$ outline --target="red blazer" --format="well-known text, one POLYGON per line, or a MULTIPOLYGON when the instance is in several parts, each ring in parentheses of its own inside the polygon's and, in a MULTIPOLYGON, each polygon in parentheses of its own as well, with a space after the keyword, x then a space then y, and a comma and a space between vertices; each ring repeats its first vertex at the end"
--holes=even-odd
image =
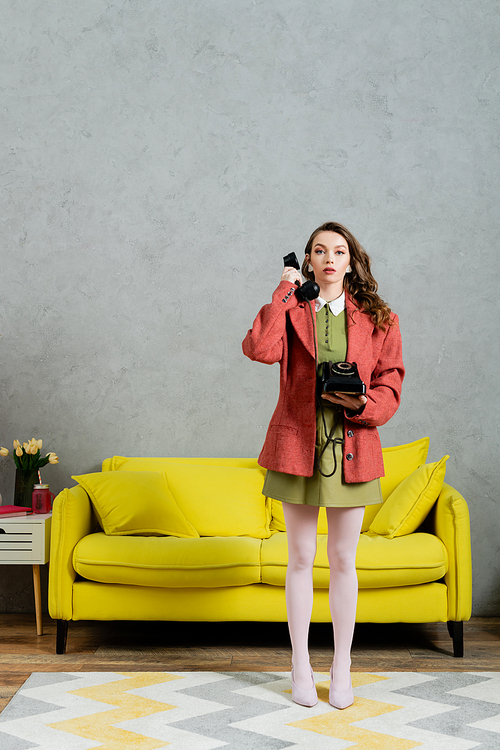
MULTIPOLYGON (((294 285, 283 281, 274 292, 271 303, 262 307, 242 344, 244 354, 253 360, 267 364, 280 363, 280 391, 278 403, 269 425, 264 445, 258 460, 261 466, 275 471, 303 476, 312 476, 315 463, 316 419, 315 324, 314 301, 312 305, 314 323, 307 303, 297 299, 294 285)), ((373 324, 371 316, 359 308, 346 292, 347 330, 348 344, 346 360, 357 363, 360 376, 367 386, 367 403, 361 412, 355 413, 344 410, 344 427, 343 469, 345 482, 366 482, 385 475, 377 426, 386 423, 398 409, 404 372, 401 339, 397 315, 391 313, 392 325, 382 331, 373 324)))

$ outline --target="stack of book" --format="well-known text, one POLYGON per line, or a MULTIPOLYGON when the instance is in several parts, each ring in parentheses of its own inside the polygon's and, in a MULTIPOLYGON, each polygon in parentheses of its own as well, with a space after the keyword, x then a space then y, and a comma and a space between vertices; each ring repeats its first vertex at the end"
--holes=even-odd
POLYGON ((0 519, 8 517, 25 516, 32 513, 32 509, 27 507, 11 505, 0 505, 0 519))

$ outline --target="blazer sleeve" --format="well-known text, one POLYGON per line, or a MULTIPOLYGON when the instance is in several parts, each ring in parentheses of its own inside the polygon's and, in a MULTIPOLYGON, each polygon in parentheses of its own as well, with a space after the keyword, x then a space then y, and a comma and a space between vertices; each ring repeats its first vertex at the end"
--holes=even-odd
POLYGON ((280 361, 283 355, 283 344, 286 331, 286 313, 291 309, 297 306, 297 298, 294 293, 297 287, 289 282, 282 281, 273 294, 271 303, 264 305, 259 312, 251 328, 243 341, 242 346, 244 354, 252 360, 267 364, 273 364, 280 361))
POLYGON ((378 360, 372 373, 371 381, 366 393, 367 401, 362 411, 354 412, 346 410, 345 415, 350 421, 367 426, 376 427, 383 425, 394 415, 400 405, 402 385, 405 373, 402 357, 402 344, 398 318, 396 314, 391 315, 392 325, 387 328, 383 344, 381 348, 378 360))

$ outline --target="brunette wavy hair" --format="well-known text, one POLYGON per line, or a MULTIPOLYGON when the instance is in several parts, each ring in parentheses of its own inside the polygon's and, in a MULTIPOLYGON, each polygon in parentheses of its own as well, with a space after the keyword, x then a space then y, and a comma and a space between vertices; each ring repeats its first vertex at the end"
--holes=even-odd
MULTIPOLYGON (((350 256, 351 273, 344 275, 344 287, 360 308, 370 314, 375 325, 382 330, 386 331, 386 326, 393 325, 390 317, 391 309, 377 293, 378 285, 371 272, 371 262, 369 256, 361 245, 347 228, 335 222, 327 222, 315 230, 309 239, 305 248, 305 254, 311 255, 315 238, 320 233, 326 231, 336 232, 345 238, 348 245, 350 256)), ((302 267, 302 274, 308 279, 315 281, 314 273, 308 270, 308 262, 305 258, 302 267)))

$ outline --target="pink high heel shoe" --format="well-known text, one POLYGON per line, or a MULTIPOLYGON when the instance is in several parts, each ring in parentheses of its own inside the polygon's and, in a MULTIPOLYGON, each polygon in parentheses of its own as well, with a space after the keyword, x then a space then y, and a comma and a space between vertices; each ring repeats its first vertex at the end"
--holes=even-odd
POLYGON ((311 669, 312 688, 305 690, 298 687, 294 681, 294 668, 292 664, 291 676, 292 682, 292 701, 300 705, 307 707, 313 707, 318 703, 318 699, 316 687, 314 681, 312 666, 311 669))
POLYGON ((333 663, 330 673, 329 703, 329 704, 338 709, 344 709, 350 706, 354 703, 354 697, 352 685, 345 691, 338 691, 333 688, 333 663))

